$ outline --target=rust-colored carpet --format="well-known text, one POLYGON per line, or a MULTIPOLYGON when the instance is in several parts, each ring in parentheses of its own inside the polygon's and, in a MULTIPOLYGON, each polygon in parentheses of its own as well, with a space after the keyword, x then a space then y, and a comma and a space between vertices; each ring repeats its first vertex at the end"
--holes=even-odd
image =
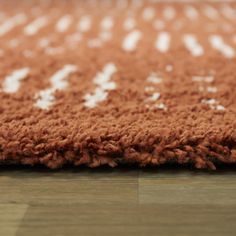
POLYGON ((0 164, 25 164, 29 165, 42 164, 52 168, 57 168, 67 164, 95 167, 103 165, 115 166, 121 164, 137 164, 141 166, 151 165, 158 166, 165 163, 174 163, 204 168, 215 169, 217 165, 224 163, 235 165, 236 161, 236 3, 160 3, 154 0, 80 1, 34 1, 0 0, 0 164))

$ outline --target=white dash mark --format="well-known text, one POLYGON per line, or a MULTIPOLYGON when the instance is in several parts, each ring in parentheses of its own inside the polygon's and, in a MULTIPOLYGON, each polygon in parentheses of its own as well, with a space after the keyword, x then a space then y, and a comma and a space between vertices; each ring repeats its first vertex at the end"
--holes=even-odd
POLYGON ((207 92, 212 93, 216 93, 218 91, 216 87, 208 87, 206 88, 207 92))
POLYGON ((200 101, 204 104, 212 105, 216 104, 216 100, 214 99, 203 99, 200 101))
POLYGON ((192 79, 192 81, 197 82, 201 82, 212 83, 214 81, 214 77, 212 76, 193 76, 192 79))
POLYGON ((113 18, 109 16, 105 16, 102 20, 100 24, 101 29, 99 34, 99 38, 97 39, 101 40, 101 44, 103 42, 107 42, 111 40, 112 36, 112 34, 111 29, 112 29, 114 24, 113 19, 113 18))
POLYGON ((99 88, 96 88, 94 93, 92 94, 87 94, 84 96, 84 100, 85 100, 84 106, 88 108, 92 108, 96 107, 96 106, 98 103, 106 100, 108 93, 105 91, 99 88))
POLYGON ((46 17, 44 16, 42 16, 36 19, 24 28, 24 33, 29 36, 31 36, 37 34, 38 31, 46 25, 48 21, 46 17))
POLYGON ((110 86, 110 80, 113 74, 116 73, 117 70, 115 65, 113 63, 109 63, 105 65, 102 72, 97 74, 93 81, 95 84, 102 88, 107 88, 103 90, 108 90, 115 89, 115 87, 114 86, 110 86))
POLYGON ((136 25, 136 22, 134 18, 130 17, 126 19, 125 20, 123 24, 123 26, 124 30, 129 31, 134 29, 136 25))
POLYGON ((164 7, 163 14, 164 18, 167 20, 172 20, 175 16, 176 12, 174 8, 170 6, 169 6, 165 8, 164 7))
POLYGON ((148 76, 147 81, 151 83, 156 84, 162 83, 162 78, 157 76, 157 74, 153 73, 152 73, 148 76))
POLYGON ((216 105, 215 109, 220 111, 224 111, 225 109, 226 108, 222 105, 216 105))
POLYGON ((79 22, 78 27, 79 31, 83 32, 87 32, 91 29, 92 21, 91 17, 88 15, 84 16, 82 16, 79 22))
POLYGON ((122 44, 123 51, 124 50, 128 52, 131 52, 136 50, 137 46, 138 43, 142 36, 142 33, 138 30, 134 30, 130 32, 125 38, 122 44))
POLYGON ((155 90, 155 88, 151 86, 147 86, 144 88, 146 92, 151 92, 155 90))
POLYGON ((165 69, 168 73, 169 72, 173 71, 173 66, 169 64, 167 65, 166 65, 165 69))
POLYGON ((108 16, 107 16, 103 18, 101 22, 101 29, 104 31, 108 31, 112 29, 114 24, 112 17, 108 16))
POLYGON ((68 15, 64 15, 66 16, 61 17, 58 21, 56 25, 56 31, 60 33, 62 33, 66 32, 72 23, 72 16, 68 15))
POLYGON ((21 69, 15 70, 11 75, 7 76, 3 82, 3 91, 6 93, 14 93, 18 91, 20 87, 20 84, 21 80, 25 79, 28 75, 30 70, 28 69, 30 68, 23 68, 21 69))
POLYGON ((161 53, 165 53, 169 50, 170 40, 170 34, 167 32, 160 32, 158 36, 155 44, 155 48, 161 52, 161 53))
POLYGON ((185 12, 185 13, 188 19, 189 18, 191 20, 195 20, 197 19, 199 15, 197 9, 194 7, 190 5, 188 6, 186 6, 185 10, 184 8, 185 12))
POLYGON ((156 104, 153 106, 157 109, 163 110, 167 111, 167 106, 163 103, 159 103, 161 104, 156 104))
POLYGON ((9 32, 10 31, 17 26, 22 24, 25 23, 26 19, 26 16, 23 14, 17 14, 16 16, 12 17, 9 19, 4 21, 0 26, 0 36, 2 36, 9 32))
POLYGON ((69 65, 65 65, 62 69, 58 71, 50 78, 51 86, 50 88, 41 91, 37 94, 36 95, 36 104, 35 102, 34 106, 41 109, 49 109, 49 107, 53 104, 55 99, 54 94, 57 90, 63 90, 67 88, 68 84, 68 83, 65 79, 72 73, 76 72, 77 70, 77 66, 68 64, 69 65))
POLYGON ((50 40, 49 39, 45 37, 46 38, 43 38, 39 39, 38 44, 38 45, 40 48, 44 48, 49 47, 50 43, 50 40))
POLYGON ((102 72, 97 73, 97 74, 93 80, 94 84, 97 86, 94 92, 94 93, 91 94, 89 93, 84 96, 85 103, 84 101, 84 106, 88 108, 92 108, 96 107, 97 104, 107 99, 109 89, 110 90, 114 90, 116 87, 116 83, 112 81, 110 81, 112 77, 117 71, 117 70, 116 66, 112 63, 109 63, 105 65, 102 72))
POLYGON ((186 47, 190 52, 192 56, 197 57, 202 56, 204 54, 204 50, 202 46, 198 43, 197 39, 194 35, 188 34, 187 34, 183 36, 183 41, 186 47))
POLYGON ((145 100, 148 101, 154 102, 157 101, 160 97, 161 96, 160 93, 156 92, 154 93, 149 97, 145 100))
POLYGON ((151 7, 147 7, 143 10, 142 15, 142 17, 144 21, 151 21, 155 16, 155 9, 151 7))
POLYGON ((207 5, 203 8, 203 12, 209 19, 214 20, 215 20, 219 17, 218 12, 215 8, 209 5, 207 5))
POLYGON ((221 53, 226 57, 229 58, 233 58, 235 55, 235 50, 230 46, 226 44, 225 43, 222 38, 221 36, 217 35, 213 35, 211 36, 210 36, 209 40, 213 48, 217 50, 221 53))
POLYGON ((48 47, 44 49, 44 52, 48 55, 56 55, 61 54, 66 50, 62 47, 48 47))
POLYGON ((214 99, 203 99, 202 98, 201 103, 206 104, 212 109, 222 111, 226 110, 225 109, 225 107, 219 104, 219 102, 214 99))

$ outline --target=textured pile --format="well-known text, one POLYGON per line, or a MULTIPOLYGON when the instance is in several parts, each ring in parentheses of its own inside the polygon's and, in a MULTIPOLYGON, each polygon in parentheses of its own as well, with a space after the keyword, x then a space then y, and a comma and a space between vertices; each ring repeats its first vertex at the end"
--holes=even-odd
POLYGON ((0 0, 0 164, 23 164, 31 165, 42 164, 52 168, 58 168, 64 165, 85 165, 92 167, 107 165, 114 167, 120 164, 149 165, 157 166, 166 163, 173 163, 213 169, 218 165, 224 163, 235 165, 236 161, 236 3, 202 3, 196 2, 186 3, 164 3, 153 0, 146 1, 134 0, 46 1, 6 1, 0 0))

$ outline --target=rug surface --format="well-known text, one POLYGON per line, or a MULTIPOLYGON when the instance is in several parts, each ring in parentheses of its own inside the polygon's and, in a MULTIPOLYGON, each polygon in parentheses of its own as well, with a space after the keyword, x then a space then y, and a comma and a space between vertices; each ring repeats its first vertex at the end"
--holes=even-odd
POLYGON ((64 165, 85 165, 92 167, 107 165, 114 167, 120 164, 130 164, 143 166, 150 165, 157 166, 166 163, 174 163, 196 167, 214 169, 222 163, 236 164, 236 3, 222 2, 200 2, 165 3, 153 0, 125 0, 51 1, 47 0, 29 1, 0 0, 0 164, 46 165, 51 168, 58 168, 64 165))

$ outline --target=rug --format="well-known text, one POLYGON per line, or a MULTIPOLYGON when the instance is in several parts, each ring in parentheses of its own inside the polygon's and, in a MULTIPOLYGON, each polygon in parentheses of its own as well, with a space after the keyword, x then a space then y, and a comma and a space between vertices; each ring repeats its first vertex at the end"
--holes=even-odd
POLYGON ((214 169, 222 164, 235 165, 236 161, 236 2, 202 2, 198 1, 164 2, 153 0, 122 0, 52 1, 48 0, 28 1, 1 0, 0 23, 0 164, 43 165, 53 169, 68 165, 96 167, 106 165, 113 167, 118 165, 151 166, 159 166, 165 164, 175 164, 192 167, 214 169))

